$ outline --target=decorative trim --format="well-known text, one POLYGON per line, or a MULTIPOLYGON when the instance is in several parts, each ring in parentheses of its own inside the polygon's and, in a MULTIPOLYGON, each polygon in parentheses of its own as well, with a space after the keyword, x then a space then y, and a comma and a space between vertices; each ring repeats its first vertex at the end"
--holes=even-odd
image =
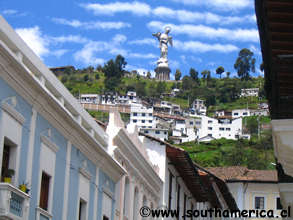
POLYGON ((104 186, 102 186, 102 192, 103 192, 109 196, 109 198, 110 196, 112 200, 115 200, 114 195, 115 194, 111 192, 110 189, 109 189, 104 186))
POLYGON ((43 135, 41 135, 41 142, 45 144, 47 146, 55 153, 57 153, 59 149, 59 147, 45 136, 43 135))
POLYGON ((25 120, 24 116, 20 113, 17 110, 7 103, 3 102, 1 106, 4 111, 6 112, 22 125, 24 124, 25 120))
MULTIPOLYGON (((36 210, 38 214, 39 215, 41 214, 49 218, 50 219, 54 218, 53 217, 53 215, 52 215, 47 211, 41 208, 42 207, 37 207, 36 210)), ((39 216, 37 217, 39 220, 39 216)))
POLYGON ((79 173, 83 175, 83 176, 89 180, 90 180, 92 176, 91 175, 85 168, 81 167, 80 169, 79 167, 79 173))

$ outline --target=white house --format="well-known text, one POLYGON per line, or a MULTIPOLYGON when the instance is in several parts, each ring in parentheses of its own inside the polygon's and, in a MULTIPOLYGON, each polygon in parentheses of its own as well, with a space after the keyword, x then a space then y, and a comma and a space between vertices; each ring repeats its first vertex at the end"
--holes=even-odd
POLYGON ((259 88, 248 88, 246 89, 241 89, 241 92, 240 97, 258 97, 259 93, 259 88))
POLYGON ((221 118, 217 119, 205 116, 200 116, 201 120, 201 123, 197 125, 198 130, 197 135, 199 141, 210 141, 210 140, 223 138, 237 140, 235 139, 241 138, 242 132, 242 118, 230 119, 232 118, 221 118))
POLYGON ((160 128, 141 128, 140 131, 141 132, 157 138, 164 141, 167 140, 168 140, 168 129, 160 128))
POLYGON ((82 94, 80 97, 80 103, 83 104, 99 104, 100 100, 100 96, 97 94, 82 94))
POLYGON ((187 119, 179 120, 174 120, 172 127, 172 135, 171 139, 177 143, 181 143, 188 142, 196 140, 197 136, 195 135, 197 134, 196 129, 196 119, 192 118, 185 118, 187 119))
POLYGON ((232 110, 232 116, 233 120, 234 118, 245 117, 250 116, 250 110, 248 109, 234 109, 236 110, 232 110))
POLYGON ((195 99, 193 102, 191 107, 193 111, 196 111, 194 112, 198 115, 206 115, 207 109, 207 108, 204 103, 204 100, 199 99, 195 99))
POLYGON ((130 123, 127 125, 131 127, 137 126, 139 128, 155 128, 155 123, 153 113, 153 107, 148 107, 144 106, 141 104, 133 104, 132 106, 131 104, 130 123))

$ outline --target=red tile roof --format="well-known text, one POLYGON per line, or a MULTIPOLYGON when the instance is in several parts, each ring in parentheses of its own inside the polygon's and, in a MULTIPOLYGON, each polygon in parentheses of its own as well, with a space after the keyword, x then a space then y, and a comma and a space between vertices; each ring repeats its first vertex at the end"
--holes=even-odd
POLYGON ((216 167, 207 169, 209 170, 209 171, 223 180, 227 182, 266 182, 277 183, 278 181, 277 171, 275 170, 251 170, 245 167, 239 166, 231 166, 229 167, 216 167))

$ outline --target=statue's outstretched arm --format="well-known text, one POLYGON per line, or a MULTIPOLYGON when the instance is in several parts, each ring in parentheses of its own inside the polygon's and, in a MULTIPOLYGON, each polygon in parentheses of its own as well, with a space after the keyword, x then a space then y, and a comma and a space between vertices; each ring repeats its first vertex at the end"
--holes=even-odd
POLYGON ((159 39, 157 40, 160 40, 160 37, 161 33, 159 32, 151 34, 159 39))

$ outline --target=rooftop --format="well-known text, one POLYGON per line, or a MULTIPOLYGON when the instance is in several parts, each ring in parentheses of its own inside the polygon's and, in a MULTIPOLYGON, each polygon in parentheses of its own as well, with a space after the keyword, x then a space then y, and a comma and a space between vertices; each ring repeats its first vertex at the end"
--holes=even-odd
POLYGON ((228 167, 216 167, 207 169, 209 170, 209 171, 223 180, 227 182, 254 182, 273 183, 278 183, 278 179, 277 172, 276 170, 251 170, 245 167, 239 166, 232 166, 228 167))

